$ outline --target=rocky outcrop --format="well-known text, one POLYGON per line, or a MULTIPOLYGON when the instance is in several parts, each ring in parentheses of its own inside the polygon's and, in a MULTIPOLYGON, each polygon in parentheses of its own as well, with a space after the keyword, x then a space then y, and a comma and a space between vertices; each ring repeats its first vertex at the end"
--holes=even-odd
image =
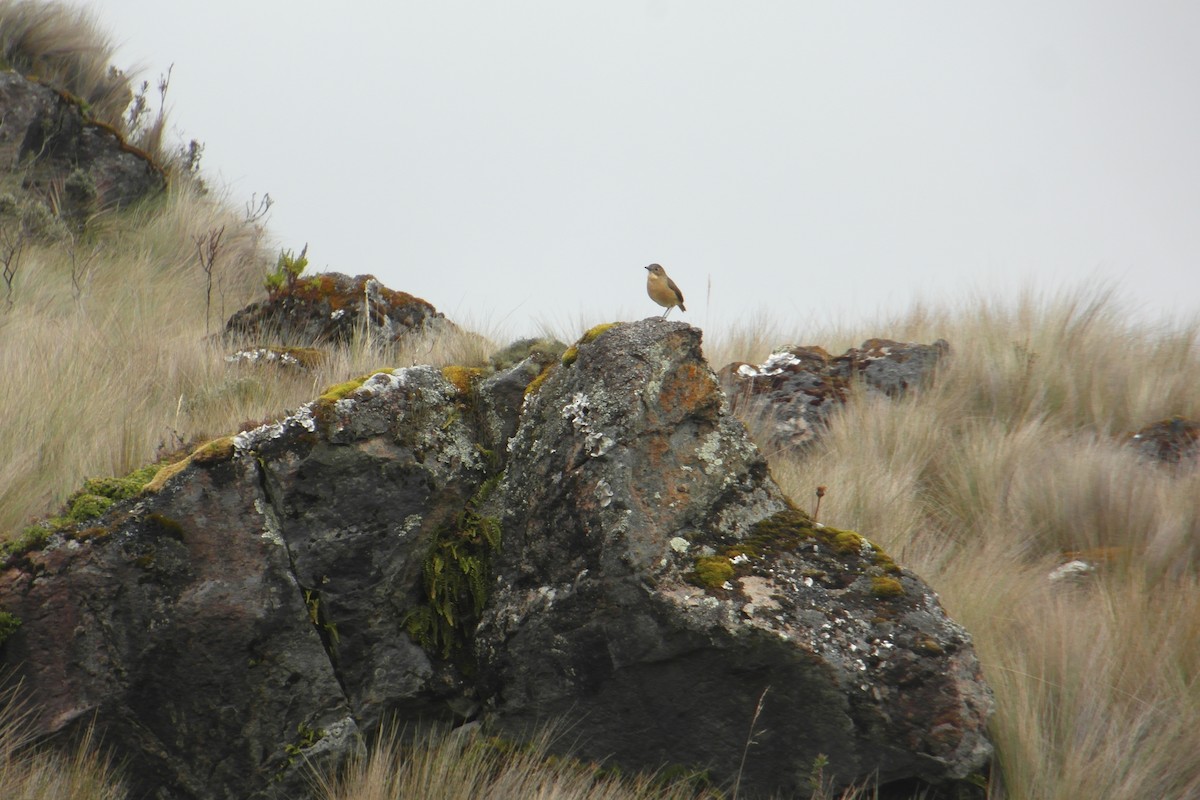
POLYGON ((820 347, 791 345, 777 348, 761 366, 735 362, 724 367, 719 374, 734 411, 741 417, 752 421, 771 447, 803 447, 815 441, 827 425, 831 413, 847 401, 851 380, 860 379, 868 392, 897 398, 928 381, 940 359, 949 353, 949 343, 939 339, 931 345, 904 343, 883 339, 870 339, 834 358, 820 347))
POLYGON ((412 295, 387 288, 370 275, 349 276, 341 273, 329 272, 296 279, 272 292, 266 300, 251 304, 232 315, 226 324, 224 335, 227 341, 239 343, 272 344, 300 347, 348 343, 357 333, 378 344, 390 344, 412 333, 441 333, 453 328, 452 324, 428 302, 412 295))
POLYGON ((816 525, 781 493, 700 355, 700 333, 686 324, 653 320, 598 328, 551 362, 552 348, 533 348, 491 372, 417 367, 381 372, 334 388, 287 419, 214 442, 158 472, 140 496, 10 555, 0 578, 0 607, 23 621, 3 646, 3 660, 41 711, 42 731, 69 731, 92 721, 123 763, 135 797, 303 797, 306 761, 331 763, 358 748, 358 737, 394 716, 413 733, 432 721, 475 720, 516 739, 540 722, 566 718, 574 753, 631 769, 669 764, 708 770, 715 782, 729 784, 741 769, 741 796, 805 792, 815 759, 827 756, 826 777, 841 785, 853 780, 952 782, 985 768, 990 751, 983 729, 992 705, 966 632, 946 617, 931 589, 858 534, 816 525))
POLYGON ((23 187, 38 191, 59 206, 59 210, 83 217, 97 210, 125 206, 165 186, 164 175, 148 156, 125 143, 117 132, 105 125, 89 120, 82 111, 80 102, 61 92, 28 79, 15 72, 0 72, 0 108, 4 112, 0 127, 0 164, 4 169, 23 174, 23 187))

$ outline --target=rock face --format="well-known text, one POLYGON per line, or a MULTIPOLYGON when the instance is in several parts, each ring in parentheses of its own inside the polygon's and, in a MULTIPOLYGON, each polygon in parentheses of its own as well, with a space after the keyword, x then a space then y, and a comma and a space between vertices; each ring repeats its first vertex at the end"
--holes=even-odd
POLYGON ((138 499, 118 503, 97 519, 56 533, 40 548, 11 554, 0 577, 0 607, 23 621, 3 646, 3 660, 40 710, 42 731, 71 731, 91 721, 124 764, 134 796, 176 799, 304 796, 305 761, 328 765, 358 748, 359 737, 392 716, 416 733, 425 722, 477 719, 515 738, 539 722, 566 719, 576 754, 634 768, 676 765, 708 770, 718 784, 732 782, 754 722, 740 788, 744 797, 805 793, 815 758, 828 756, 825 776, 838 784, 866 779, 950 782, 985 768, 991 750, 983 731, 992 704, 966 633, 946 617, 931 590, 859 535, 815 525, 782 495, 700 356, 700 333, 682 323, 651 320, 594 330, 550 368, 541 349, 489 376, 423 367, 383 372, 336 388, 283 421, 212 443, 158 474, 138 499))
POLYGON ((0 72, 0 107, 5 115, 0 129, 0 162, 6 170, 26 172, 24 182, 27 188, 40 188, 48 192, 55 182, 64 182, 61 201, 68 206, 72 202, 86 204, 77 212, 127 205, 165 186, 164 174, 146 155, 124 143, 116 132, 105 126, 85 119, 77 102, 51 88, 29 80, 14 72, 0 72))
POLYGON ((734 410, 742 417, 757 420, 763 427, 762 433, 773 446, 803 447, 815 441, 827 425, 830 414, 847 400, 851 379, 860 376, 868 392, 898 397, 926 382, 940 359, 949 353, 949 343, 939 339, 931 345, 904 343, 883 339, 871 339, 839 356, 833 358, 821 347, 790 346, 777 348, 763 364, 756 366, 739 362, 728 365, 720 371, 721 380, 734 410))
POLYGON ((235 342, 275 343, 293 347, 348 343, 356 332, 365 333, 375 342, 391 343, 408 334, 424 332, 438 333, 453 327, 431 304, 414 296, 387 288, 370 275, 349 276, 341 273, 331 272, 301 278, 273 293, 264 301, 254 303, 238 311, 226 322, 225 339, 235 342))

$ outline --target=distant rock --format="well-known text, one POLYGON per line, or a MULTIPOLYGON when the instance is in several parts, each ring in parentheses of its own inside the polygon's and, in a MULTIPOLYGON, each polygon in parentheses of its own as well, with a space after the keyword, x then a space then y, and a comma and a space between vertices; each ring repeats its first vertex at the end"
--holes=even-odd
POLYGON ((0 168, 23 174, 23 188, 37 192, 47 198, 61 189, 55 200, 63 211, 85 216, 97 210, 125 206, 163 188, 166 182, 162 170, 144 153, 125 143, 119 134, 108 126, 89 120, 82 111, 80 101, 52 88, 30 80, 15 72, 0 72, 0 107, 5 114, 0 128, 0 168))
POLYGON ((390 289, 370 275, 349 276, 335 271, 300 278, 270 294, 266 300, 253 303, 233 314, 227 322, 223 336, 231 343, 304 347, 349 343, 356 333, 386 345, 412 334, 439 333, 453 329, 453 325, 429 303, 410 294, 390 289))
POLYGON ((954 783, 986 768, 991 751, 984 729, 993 704, 966 632, 946 616, 931 589, 860 535, 815 524, 782 494, 700 355, 700 332, 682 323, 651 320, 596 328, 557 358, 552 347, 532 347, 498 360, 493 371, 420 367, 384 371, 337 386, 284 420, 212 442, 157 473, 140 495, 9 552, 0 575, 0 608, 19 618, 0 654, 40 712, 40 732, 67 734, 93 722, 124 767, 133 795, 177 800, 304 797, 309 761, 329 767, 360 748, 359 737, 394 717, 416 736, 430 722, 475 720, 516 739, 538 722, 564 717, 572 726, 561 747, 629 769, 670 765, 707 770, 717 783, 731 784, 745 751, 741 796, 805 795, 814 760, 827 756, 824 775, 840 787, 854 781, 954 783))
POLYGON ((944 340, 938 340, 931 345, 898 342, 884 339, 871 339, 835 358, 819 347, 790 345, 777 348, 761 366, 737 362, 723 367, 719 375, 732 407, 739 416, 756 422, 772 447, 802 447, 815 441, 827 426, 830 414, 848 400, 850 381, 860 377, 869 392, 897 398, 928 381, 940 359, 949 353, 950 345, 944 340))
POLYGON ((1141 456, 1167 464, 1178 464, 1200 458, 1200 421, 1188 419, 1181 416, 1174 416, 1145 427, 1130 436, 1129 443, 1141 456))

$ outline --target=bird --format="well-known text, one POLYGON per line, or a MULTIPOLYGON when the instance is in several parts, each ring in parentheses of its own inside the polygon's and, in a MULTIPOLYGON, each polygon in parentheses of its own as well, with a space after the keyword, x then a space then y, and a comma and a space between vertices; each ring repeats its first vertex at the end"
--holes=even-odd
POLYGON ((676 284, 666 273, 662 266, 656 263, 645 267, 649 274, 647 278, 647 292, 651 299, 659 305, 666 308, 661 318, 665 318, 673 307, 678 306, 682 311, 686 311, 683 294, 676 284))

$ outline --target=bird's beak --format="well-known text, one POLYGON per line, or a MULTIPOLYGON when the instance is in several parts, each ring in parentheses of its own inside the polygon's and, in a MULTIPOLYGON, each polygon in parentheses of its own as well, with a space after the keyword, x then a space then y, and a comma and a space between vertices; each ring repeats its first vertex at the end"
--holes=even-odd
POLYGON ((648 265, 643 268, 646 269, 648 272, 651 268, 652 267, 648 265))

